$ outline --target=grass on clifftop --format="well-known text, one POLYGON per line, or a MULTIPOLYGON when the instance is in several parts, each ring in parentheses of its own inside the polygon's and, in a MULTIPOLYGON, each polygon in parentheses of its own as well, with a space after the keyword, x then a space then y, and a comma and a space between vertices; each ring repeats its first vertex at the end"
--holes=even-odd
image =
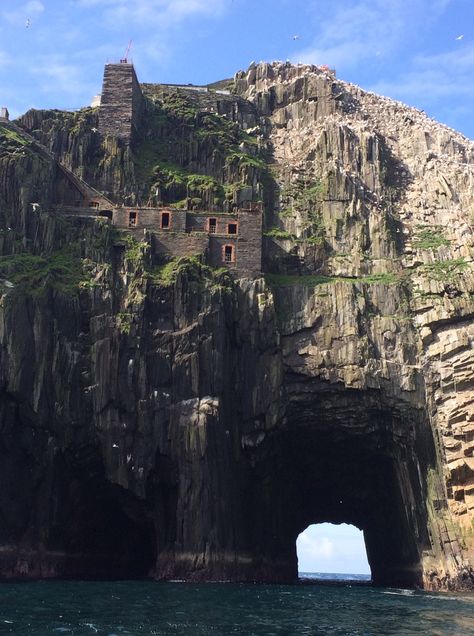
POLYGON ((31 152, 31 143, 29 139, 23 137, 15 131, 3 125, 0 125, 0 158, 8 155, 28 152, 31 152))

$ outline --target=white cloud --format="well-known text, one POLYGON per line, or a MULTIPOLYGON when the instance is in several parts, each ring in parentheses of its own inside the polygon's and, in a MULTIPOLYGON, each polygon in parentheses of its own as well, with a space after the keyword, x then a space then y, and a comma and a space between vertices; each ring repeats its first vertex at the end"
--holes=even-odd
POLYGON ((63 102, 55 104, 58 108, 83 106, 84 99, 88 100, 93 93, 94 87, 91 83, 87 73, 87 67, 79 63, 65 63, 60 56, 49 56, 41 56, 30 69, 30 72, 36 79, 37 90, 43 93, 60 95, 63 102))
POLYGON ((319 16, 319 2, 315 6, 315 19, 317 31, 314 44, 296 54, 293 58, 298 61, 350 68, 355 67, 376 57, 386 57, 391 54, 412 37, 418 37, 417 31, 422 30, 442 13, 453 0, 412 0, 408 3, 404 0, 336 0, 329 15, 319 16))
POLYGON ((44 5, 38 0, 31 0, 25 5, 24 9, 28 15, 36 15, 43 12, 45 9, 44 5))
POLYGON ((373 91, 412 103, 421 102, 428 104, 432 104, 444 98, 450 98, 450 104, 455 98, 459 107, 459 99, 474 99, 473 71, 474 67, 474 44, 458 47, 444 53, 432 55, 420 55, 414 58, 410 70, 394 81, 382 81, 370 87, 373 91))
POLYGON ((98 7, 103 9, 104 15, 109 25, 118 27, 126 23, 136 23, 159 30, 165 26, 178 23, 190 17, 198 15, 213 16, 218 16, 222 14, 228 4, 225 0, 79 0, 78 5, 84 7, 98 7))
POLYGON ((297 542, 298 566, 300 571, 307 572, 369 573, 365 547, 362 532, 353 526, 346 524, 335 525, 327 523, 309 526, 298 538, 297 542))
POLYGON ((300 557, 323 559, 324 560, 330 559, 335 554, 335 545, 329 538, 324 536, 320 537, 312 537, 305 534, 301 534, 297 542, 297 547, 300 557))

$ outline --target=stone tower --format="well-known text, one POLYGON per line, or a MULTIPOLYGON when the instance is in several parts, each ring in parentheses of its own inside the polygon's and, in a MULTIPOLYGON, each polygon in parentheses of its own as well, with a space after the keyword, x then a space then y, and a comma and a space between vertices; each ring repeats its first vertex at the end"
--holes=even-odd
POLYGON ((137 126, 143 104, 143 97, 133 64, 126 62, 111 64, 106 64, 105 68, 99 113, 99 130, 101 134, 118 137, 129 144, 132 139, 133 134, 137 126))

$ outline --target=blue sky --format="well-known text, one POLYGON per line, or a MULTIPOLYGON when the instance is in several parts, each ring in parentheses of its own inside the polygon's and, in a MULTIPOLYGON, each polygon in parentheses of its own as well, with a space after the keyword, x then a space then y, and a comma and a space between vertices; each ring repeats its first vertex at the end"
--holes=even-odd
POLYGON ((370 574, 362 531, 351 525, 345 524, 337 525, 326 523, 311 525, 304 532, 300 534, 297 540, 298 568, 300 572, 321 572, 355 574, 370 574))
POLYGON ((141 81, 206 83, 230 76, 253 61, 284 59, 336 66, 338 77, 426 110, 428 114, 474 138, 474 1, 468 0, 0 0, 0 105, 7 105, 15 116, 32 107, 74 108, 89 104, 92 96, 100 91, 103 63, 120 59, 129 40, 133 40, 132 56, 141 81))

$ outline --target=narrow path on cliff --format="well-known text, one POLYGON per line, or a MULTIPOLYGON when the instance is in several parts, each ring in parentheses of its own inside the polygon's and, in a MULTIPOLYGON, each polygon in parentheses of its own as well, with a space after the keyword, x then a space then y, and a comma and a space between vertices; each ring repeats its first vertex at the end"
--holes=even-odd
POLYGON ((299 575, 303 577, 308 574, 329 575, 335 574, 352 575, 357 578, 363 574, 365 578, 371 574, 370 567, 368 562, 363 532, 354 526, 346 523, 341 524, 321 523, 308 526, 298 537, 296 543, 299 575))

